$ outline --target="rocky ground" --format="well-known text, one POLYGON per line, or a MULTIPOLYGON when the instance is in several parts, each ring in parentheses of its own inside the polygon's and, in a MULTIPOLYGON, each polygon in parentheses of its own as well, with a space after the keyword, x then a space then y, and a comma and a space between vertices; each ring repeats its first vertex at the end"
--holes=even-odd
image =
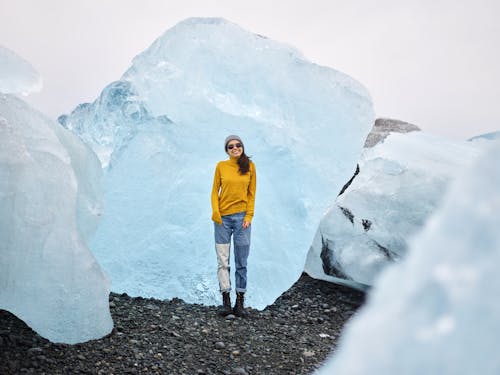
POLYGON ((0 310, 0 374, 126 374, 130 373, 159 374, 311 374, 334 351, 344 325, 364 301, 364 294, 345 287, 313 279, 304 273, 298 281, 273 304, 262 311, 249 309, 249 318, 225 318, 217 315, 217 308, 185 303, 178 299, 163 301, 153 299, 133 298, 126 295, 110 294, 110 305, 115 327, 111 334, 101 339, 75 345, 53 344, 37 335, 21 321, 6 311, 0 310))

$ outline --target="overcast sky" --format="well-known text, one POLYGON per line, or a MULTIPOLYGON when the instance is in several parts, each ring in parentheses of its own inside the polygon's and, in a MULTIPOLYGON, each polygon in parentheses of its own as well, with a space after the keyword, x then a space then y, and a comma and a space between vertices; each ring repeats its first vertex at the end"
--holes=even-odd
POLYGON ((158 37, 181 20, 193 16, 222 17, 236 23, 245 29, 294 46, 312 62, 334 68, 352 76, 366 86, 372 95, 377 116, 396 118, 416 124, 425 131, 455 139, 463 139, 479 134, 500 130, 500 1, 496 0, 294 0, 221 0, 217 1, 205 0, 0 0, 0 44, 14 51, 27 60, 37 69, 44 79, 44 90, 25 99, 33 106, 53 118, 70 111, 80 103, 93 101, 107 84, 120 78, 130 65, 133 57, 143 51, 158 37))

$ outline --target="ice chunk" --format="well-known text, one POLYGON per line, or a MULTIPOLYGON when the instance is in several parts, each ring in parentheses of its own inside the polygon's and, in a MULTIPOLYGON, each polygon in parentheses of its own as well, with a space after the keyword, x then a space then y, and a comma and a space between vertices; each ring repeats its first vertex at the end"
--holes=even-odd
POLYGON ((41 90, 42 86, 42 80, 40 76, 31 65, 31 64, 10 50, 0 45, 0 93, 11 94, 18 94, 27 95, 31 92, 36 92, 41 90))
POLYGON ((321 370, 318 374, 492 374, 500 374, 500 358, 497 354, 500 325, 500 304, 496 298, 500 292, 500 274, 497 269, 500 262, 500 142, 496 141, 492 148, 483 154, 470 169, 454 182, 441 207, 428 222, 423 231, 411 242, 408 257, 401 263, 384 271, 377 283, 368 303, 347 327, 338 352, 321 370))
POLYGON ((238 134, 243 138, 247 152, 256 163, 258 178, 256 205, 249 262, 248 304, 261 309, 271 303, 301 275, 306 254, 322 213, 351 174, 374 119, 372 104, 367 91, 353 79, 337 71, 311 63, 293 48, 249 32, 225 20, 194 18, 180 23, 155 41, 152 46, 135 58, 132 66, 118 82, 111 83, 94 103, 81 105, 71 115, 61 117, 61 122, 88 143, 108 166, 105 172, 105 192, 106 214, 91 247, 102 266, 111 274, 114 291, 161 298, 179 297, 190 302, 219 303, 210 201, 211 186, 216 162, 225 158, 223 141, 228 134, 238 134))
POLYGON ((24 321, 42 336, 54 342, 75 343, 98 338, 110 332, 113 325, 110 314, 108 300, 110 286, 107 278, 84 242, 93 234, 102 211, 102 194, 101 189, 102 171, 99 161, 92 151, 75 136, 41 114, 13 95, 0 94, 0 308, 10 311, 24 321))
POLYGON ((378 274, 386 265, 399 260, 406 254, 408 239, 421 229, 427 219, 439 206, 450 182, 454 177, 478 155, 479 147, 471 142, 447 140, 420 132, 413 132, 408 134, 392 133, 382 142, 371 148, 366 148, 359 163, 359 173, 345 191, 323 217, 307 258, 305 271, 313 277, 338 282, 345 279, 351 286, 371 285, 378 274))

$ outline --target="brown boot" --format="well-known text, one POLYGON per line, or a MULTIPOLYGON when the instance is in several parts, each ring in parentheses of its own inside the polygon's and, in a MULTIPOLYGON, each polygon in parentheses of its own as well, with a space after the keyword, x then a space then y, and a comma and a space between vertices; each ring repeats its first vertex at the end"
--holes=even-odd
POLYGON ((233 309, 233 312, 235 316, 241 317, 245 317, 249 314, 245 311, 244 306, 244 293, 242 292, 237 292, 237 297, 235 305, 233 309))
POLYGON ((225 316, 226 316, 233 313, 231 306, 230 293, 231 292, 224 292, 222 293, 223 303, 221 307, 220 308, 220 312, 219 310, 220 315, 225 316))

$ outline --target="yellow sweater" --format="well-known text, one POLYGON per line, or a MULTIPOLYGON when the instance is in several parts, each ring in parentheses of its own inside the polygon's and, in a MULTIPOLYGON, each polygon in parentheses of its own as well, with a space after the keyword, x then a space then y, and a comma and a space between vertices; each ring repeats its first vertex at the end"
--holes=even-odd
POLYGON ((244 175, 240 175, 237 159, 231 157, 229 160, 221 161, 216 166, 212 191, 211 195, 212 211, 212 220, 222 225, 221 216, 224 216, 245 211, 246 213, 244 220, 250 222, 254 214, 254 210, 256 187, 256 171, 254 163, 250 161, 250 167, 249 172, 244 175))

